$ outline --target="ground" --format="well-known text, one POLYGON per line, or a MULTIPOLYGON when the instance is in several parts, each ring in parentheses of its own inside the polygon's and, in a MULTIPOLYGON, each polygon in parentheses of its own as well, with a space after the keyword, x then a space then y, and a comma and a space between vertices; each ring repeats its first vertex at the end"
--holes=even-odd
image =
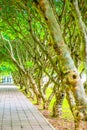
MULTIPOLYGON (((35 105, 39 110, 54 127, 56 130, 76 130, 74 129, 74 121, 73 121, 73 118, 66 119, 66 118, 60 117, 59 119, 58 117, 53 117, 50 115, 50 112, 48 110, 41 110, 41 109, 40 110, 38 105, 35 105)), ((82 122, 83 130, 87 130, 87 122, 82 122)), ((67 113, 62 113, 64 114, 67 115, 67 113)), ((69 114, 69 113, 68 113, 69 114)))
MULTIPOLYGON (((63 108, 63 112, 61 117, 60 118, 58 117, 53 117, 50 115, 50 111, 49 110, 45 110, 41 109, 41 106, 34 104, 36 106, 34 107, 38 107, 37 108, 45 117, 52 125, 55 129, 56 130, 75 130, 73 117, 68 105, 66 100, 64 100, 63 108)), ((87 122, 81 122, 81 124, 83 128, 83 130, 87 130, 87 122)), ((33 104, 34 102, 32 102, 32 101, 28 96, 27 98, 29 98, 29 101, 30 99, 33 104)))
POLYGON ((54 127, 56 130, 70 130, 74 130, 74 123, 71 119, 71 121, 66 119, 55 117, 53 117, 51 116, 49 111, 47 110, 40 110, 40 111, 46 118, 54 127), (73 129, 71 129, 71 128, 72 128, 73 129))

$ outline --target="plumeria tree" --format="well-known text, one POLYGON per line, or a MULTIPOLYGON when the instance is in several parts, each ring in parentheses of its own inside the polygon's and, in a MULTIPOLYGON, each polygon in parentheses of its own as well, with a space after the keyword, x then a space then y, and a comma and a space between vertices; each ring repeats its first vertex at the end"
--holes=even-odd
POLYGON ((11 60, 12 63, 17 67, 17 76, 14 74, 16 74, 14 71, 13 75, 15 82, 22 85, 26 87, 26 92, 29 91, 35 94, 37 99, 37 103, 43 102, 44 109, 49 105, 52 98, 55 97, 55 101, 53 107, 53 115, 60 115, 62 107, 63 100, 65 95, 69 103, 75 122, 75 130, 82 130, 81 123, 82 120, 87 120, 87 99, 83 83, 81 79, 81 75, 83 72, 87 74, 86 66, 87 62, 87 26, 86 13, 85 13, 87 9, 85 0, 81 1, 81 0, 66 1, 60 0, 29 0, 31 1, 25 0, 17 0, 15 1, 11 0, 7 1, 1 0, 0 15, 1 15, 0 24, 1 37, 0 46, 0 50, 4 56, 11 60), (52 92, 47 100, 46 98, 46 90, 52 83, 52 92), (44 83, 43 81, 44 77, 47 77, 47 81, 44 83), (18 75, 20 77, 18 81, 16 81, 18 75))

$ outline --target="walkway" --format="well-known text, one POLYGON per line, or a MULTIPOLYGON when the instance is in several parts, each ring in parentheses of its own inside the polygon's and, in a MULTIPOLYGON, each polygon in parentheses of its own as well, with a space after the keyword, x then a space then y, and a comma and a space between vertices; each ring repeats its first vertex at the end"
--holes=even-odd
POLYGON ((8 85, 0 85, 0 130, 55 130, 46 120, 42 115, 35 107, 35 106, 31 104, 25 96, 20 92, 18 90, 15 86, 11 85, 10 86, 8 85))

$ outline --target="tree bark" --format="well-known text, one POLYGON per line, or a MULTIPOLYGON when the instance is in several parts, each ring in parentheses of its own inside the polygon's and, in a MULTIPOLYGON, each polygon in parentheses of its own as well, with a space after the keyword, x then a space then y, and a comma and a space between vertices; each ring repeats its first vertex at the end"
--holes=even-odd
MULTIPOLYGON (((64 80, 67 87, 69 87, 69 88, 73 93, 76 103, 77 108, 78 110, 78 114, 77 116, 78 120, 85 119, 87 118, 87 99, 83 85, 83 83, 82 83, 79 75, 73 61, 71 57, 68 49, 65 43, 64 42, 62 35, 62 33, 59 25, 56 19, 54 13, 53 15, 53 11, 48 0, 40 0, 40 1, 39 5, 42 12, 44 16, 44 17, 46 20, 49 30, 53 40, 53 45, 52 45, 59 58, 63 74, 64 74, 64 80)), ((76 126, 78 126, 77 124, 76 126)))

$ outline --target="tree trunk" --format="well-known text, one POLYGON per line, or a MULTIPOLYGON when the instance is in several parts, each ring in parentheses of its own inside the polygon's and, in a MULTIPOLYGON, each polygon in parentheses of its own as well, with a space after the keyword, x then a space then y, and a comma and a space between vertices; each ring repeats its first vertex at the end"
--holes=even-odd
POLYGON ((45 97, 42 91, 41 79, 42 77, 42 69, 40 74, 39 72, 38 79, 38 90, 40 94, 41 99, 43 107, 44 110, 45 108, 46 95, 45 97))
POLYGON ((30 84, 31 84, 32 88, 33 91, 36 96, 37 104, 39 105, 41 102, 41 96, 36 83, 30 74, 26 75, 28 76, 30 84))
MULTIPOLYGON (((79 75, 73 61, 71 57, 68 49, 65 43, 64 42, 62 35, 62 33, 59 25, 56 19, 54 13, 53 15, 53 11, 48 0, 40 0, 40 1, 39 5, 42 12, 43 12, 44 18, 45 18, 51 35, 53 40, 53 45, 52 45, 59 58, 63 74, 64 74, 64 81, 66 85, 66 87, 68 87, 73 93, 76 103, 77 108, 78 110, 78 114, 76 118, 79 120, 83 119, 87 119, 87 99, 83 85, 83 83, 82 83, 79 75)), ((76 125, 76 126, 80 127, 77 125, 76 125)), ((77 127, 76 129, 78 129, 77 127)))
POLYGON ((53 106, 53 116, 56 116, 61 117, 62 113, 62 105, 65 95, 66 94, 62 91, 58 91, 60 92, 56 93, 55 97, 56 99, 53 106))

